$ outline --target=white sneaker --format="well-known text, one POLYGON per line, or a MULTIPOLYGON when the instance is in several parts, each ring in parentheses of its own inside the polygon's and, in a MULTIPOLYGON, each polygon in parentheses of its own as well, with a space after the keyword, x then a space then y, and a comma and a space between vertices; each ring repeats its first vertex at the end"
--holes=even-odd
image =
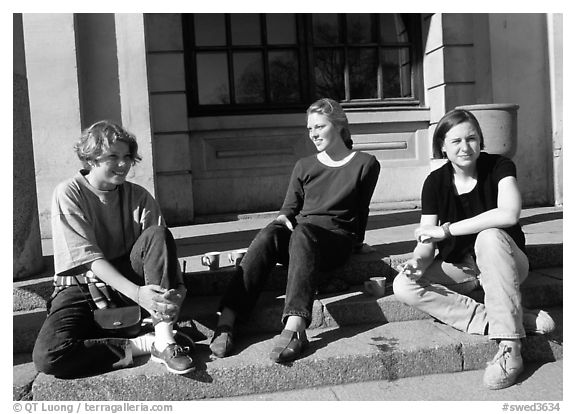
POLYGON ((528 309, 523 309, 523 323, 526 333, 535 334, 545 334, 553 332, 555 328, 555 324, 553 320, 549 314, 545 311, 537 309, 532 310, 528 309))
POLYGON ((493 360, 487 363, 487 367, 485 371, 483 381, 485 386, 489 389, 495 390, 509 387, 515 383, 519 375, 523 370, 523 361, 519 351, 517 355, 512 355, 512 349, 510 346, 500 345, 498 351, 493 360))

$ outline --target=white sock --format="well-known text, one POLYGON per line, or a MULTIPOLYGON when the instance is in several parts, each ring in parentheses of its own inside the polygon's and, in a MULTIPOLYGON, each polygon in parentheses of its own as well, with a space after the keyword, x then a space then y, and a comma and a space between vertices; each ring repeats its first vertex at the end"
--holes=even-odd
POLYGON ((147 333, 147 334, 139 336, 135 338, 131 338, 129 339, 131 347, 132 352, 132 356, 135 357, 143 355, 149 355, 151 352, 151 347, 155 340, 153 333, 147 333))
POLYGON ((165 322, 161 321, 156 324, 155 329, 155 339, 154 343, 157 350, 161 352, 166 348, 169 344, 176 343, 174 336, 173 326, 172 322, 165 322))

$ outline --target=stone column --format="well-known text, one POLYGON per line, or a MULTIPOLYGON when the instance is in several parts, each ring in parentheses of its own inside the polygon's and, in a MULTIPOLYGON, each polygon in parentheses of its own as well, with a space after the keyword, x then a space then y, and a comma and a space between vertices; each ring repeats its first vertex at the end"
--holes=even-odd
POLYGON ((554 193, 552 180, 553 170, 552 120, 550 94, 550 70, 547 37, 547 24, 546 15, 542 13, 489 13, 490 39, 490 56, 494 102, 511 102, 519 105, 518 120, 518 146, 515 159, 518 183, 524 206, 549 204, 553 201, 554 193))
POLYGON ((547 14, 548 42, 548 50, 550 70, 551 116, 553 148, 553 167, 554 203, 557 205, 563 205, 563 52, 563 18, 562 14, 557 13, 553 14, 547 14))
POLYGON ((43 258, 38 217, 32 137, 24 49, 24 43, 22 29, 22 14, 13 14, 13 157, 13 280, 27 277, 39 272, 43 269, 43 258))
POLYGON ((115 15, 116 41, 118 64, 118 77, 120 96, 121 116, 123 125, 130 131, 136 135, 142 160, 134 169, 134 176, 130 180, 143 186, 154 196, 155 192, 152 135, 146 56, 144 21, 144 15, 137 13, 120 13, 115 15))
POLYGON ((42 238, 51 239, 50 215, 52 191, 60 181, 73 176, 81 166, 73 150, 73 146, 81 131, 80 103, 79 96, 74 15, 65 13, 27 14, 22 15, 26 60, 26 66, 30 107, 31 130, 34 149, 34 157, 36 188, 38 196, 38 207, 41 233, 42 238))

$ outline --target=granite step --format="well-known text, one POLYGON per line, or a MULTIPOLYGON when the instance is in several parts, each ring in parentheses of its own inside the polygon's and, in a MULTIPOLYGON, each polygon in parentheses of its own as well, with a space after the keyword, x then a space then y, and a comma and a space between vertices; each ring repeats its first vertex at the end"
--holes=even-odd
MULTIPOLYGON (((260 229, 268 223, 273 215, 256 215, 254 219, 245 218, 237 221, 191 225, 171 228, 178 246, 179 259, 182 265, 186 262, 186 279, 190 295, 198 296, 222 294, 234 271, 234 267, 227 263, 227 253, 231 250, 248 247, 250 242, 260 229), (201 254, 208 251, 221 251, 223 267, 216 271, 208 271, 200 262, 201 254)), ((375 251, 367 254, 355 254, 346 265, 331 272, 330 276, 345 280, 349 285, 357 284, 374 275, 394 276, 397 264, 408 258, 414 247, 413 232, 417 225, 420 213, 418 209, 374 214, 369 217, 365 242, 375 251)), ((528 256, 533 270, 542 268, 561 267, 563 263, 563 209, 558 207, 537 207, 523 210, 520 222, 526 235, 528 256)), ((50 241, 46 239, 43 247, 46 265, 44 271, 25 280, 13 282, 13 312, 45 308, 45 303, 52 293, 53 262, 50 241)), ((267 288, 272 290, 283 289, 285 285, 286 269, 282 266, 278 266, 271 274, 267 288)))
MULTIPOLYGON (((310 346, 301 359, 286 365, 277 364, 269 360, 268 355, 273 343, 274 334, 252 334, 238 336, 236 353, 228 358, 216 359, 210 356, 207 339, 196 344, 197 371, 181 376, 167 373, 163 367, 146 357, 138 358, 136 367, 70 381, 35 373, 24 355, 20 357, 21 363, 14 366, 14 399, 75 401, 79 400, 102 401, 178 401, 228 397, 338 384, 378 380, 387 380, 438 373, 447 373, 482 369, 495 353, 497 345, 483 336, 467 335, 430 319, 423 319, 381 324, 367 324, 309 329, 310 346)), ((524 360, 545 362, 563 359, 562 312, 561 307, 549 309, 558 326, 554 334, 529 336, 524 340, 523 353, 524 360)))
MULTIPOLYGON (((371 324, 378 324, 425 319, 430 319, 430 316, 398 301, 393 293, 391 283, 387 281, 385 297, 376 298, 364 292, 362 285, 355 285, 343 292, 318 295, 313 304, 311 328, 327 328, 371 324)), ((549 268, 531 272, 521 287, 523 307, 531 309, 539 309, 562 306, 563 302, 562 268, 549 268)), ((268 291, 262 294, 250 318, 246 322, 239 321, 239 330, 249 333, 279 332, 282 328, 281 319, 285 296, 283 292, 268 291)), ((201 332, 200 339, 211 336, 216 325, 220 296, 204 296, 202 297, 192 297, 186 302, 181 314, 181 323, 186 326, 193 322, 195 327, 201 332)), ((469 295, 481 303, 484 299, 484 292, 478 288, 469 295)))
MULTIPOLYGON (((384 276, 391 279, 397 274, 396 267, 411 257, 411 251, 406 253, 386 255, 386 252, 375 248, 373 252, 361 254, 354 254, 345 265, 325 273, 322 277, 326 280, 339 279, 350 285, 359 284, 373 276, 384 276)), ((233 265, 221 266, 218 270, 198 270, 186 273, 185 282, 191 296, 202 296, 223 294, 230 280, 236 271, 233 265)), ((555 267, 561 267, 563 263, 563 244, 549 244, 527 245, 527 253, 530 260, 530 266, 532 270, 555 267)), ((278 264, 272 271, 264 289, 272 291, 285 289, 287 274, 287 267, 278 264)), ((199 261, 201 257, 182 257, 181 262, 186 262, 186 269, 189 262, 195 260, 199 261)), ((221 251, 221 261, 227 260, 229 251, 221 251)))
MULTIPOLYGON (((354 285, 342 292, 318 295, 313 305, 313 313, 312 328, 346 326, 371 323, 381 324, 385 323, 430 318, 425 314, 397 301, 393 294, 390 280, 387 284, 387 292, 384 297, 375 298, 364 293, 361 285, 354 285)), ((533 270, 522 286, 523 305, 528 308, 543 308, 563 305, 563 296, 562 267, 533 270)), ((200 331, 196 339, 203 339, 212 335, 212 330, 216 324, 220 295, 187 297, 180 316, 180 325, 185 326, 194 326, 200 331)), ((284 290, 265 291, 260 298, 250 320, 241 327, 244 331, 254 333, 277 332, 282 329, 281 318, 284 302, 284 290)), ((36 310, 15 312, 13 318, 13 348, 15 353, 31 351, 36 337, 46 314, 45 308, 36 310)), ((479 301, 483 301, 483 290, 476 290, 470 295, 479 301)))
MULTIPOLYGON (((200 296, 222 294, 234 272, 234 266, 228 262, 228 253, 236 249, 247 248, 258 231, 270 221, 268 217, 229 223, 212 223, 203 225, 185 226, 173 229, 178 246, 181 263, 186 263, 187 275, 186 279, 191 294, 200 296), (201 255, 209 251, 220 251, 220 269, 212 271, 201 265, 201 255)), ((360 283, 372 276, 381 276, 394 277, 396 265, 409 258, 414 247, 413 231, 417 227, 420 215, 420 210, 406 210, 369 215, 365 242, 372 249, 371 253, 353 255, 346 265, 329 272, 326 276, 341 279, 351 285, 360 283)), ((542 207, 522 210, 520 223, 526 236, 527 253, 530 261, 531 269, 561 267, 563 263, 563 209, 555 207, 542 207)), ((286 281, 286 267, 278 265, 271 274, 266 289, 275 290, 284 288, 286 281)))
MULTIPOLYGON (((257 232, 269 222, 273 213, 231 222, 211 223, 171 228, 177 242, 181 262, 186 264, 185 279, 192 303, 214 303, 206 308, 212 312, 216 299, 210 297, 221 295, 235 271, 231 264, 216 271, 208 271, 200 263, 201 253, 212 250, 221 251, 224 259, 230 250, 247 247, 257 232)), ((354 255, 346 265, 335 270, 324 276, 341 279, 351 286, 359 285, 371 276, 386 276, 391 280, 396 275, 395 266, 409 257, 414 245, 412 233, 419 219, 420 211, 412 209, 374 214, 369 217, 365 242, 374 249, 371 253, 354 255)), ((52 284, 53 266, 51 256, 45 256, 46 268, 42 273, 28 279, 13 283, 14 353, 29 351, 46 314, 46 302, 53 290, 52 284)), ((562 235, 563 209, 556 207, 541 207, 522 210, 521 223, 527 239, 527 249, 533 272, 555 268, 556 277, 562 278, 562 235)), ((265 289, 274 295, 284 291, 286 280, 286 268, 278 265, 272 273, 265 289)), ((276 330, 275 323, 263 324, 263 330, 276 330)), ((540 291, 534 290, 531 295, 558 289, 550 286, 540 291)), ((541 294, 541 300, 559 302, 553 294, 549 299, 541 294)), ((50 255, 51 243, 46 243, 45 254, 50 255)), ((268 320, 278 320, 275 315, 268 320)), ((276 305, 273 315, 278 313, 276 305)))

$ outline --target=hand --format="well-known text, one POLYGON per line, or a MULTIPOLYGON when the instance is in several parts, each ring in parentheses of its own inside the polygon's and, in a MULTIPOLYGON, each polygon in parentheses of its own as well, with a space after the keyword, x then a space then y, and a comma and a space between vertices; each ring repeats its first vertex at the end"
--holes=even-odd
POLYGON ((446 238, 445 233, 442 227, 438 226, 424 225, 417 228, 414 233, 416 240, 420 243, 428 243, 437 242, 446 238))
POLYGON ((424 265, 423 267, 422 261, 417 258, 412 258, 401 264, 397 266, 397 270, 405 275, 409 278, 415 281, 421 278, 425 270, 424 265))
POLYGON ((174 289, 170 289, 165 292, 163 296, 165 300, 170 301, 176 307, 174 311, 168 312, 160 316, 165 320, 170 320, 175 321, 177 318, 187 293, 186 287, 182 283, 178 288, 174 289))
POLYGON ((174 289, 171 289, 165 292, 163 296, 166 300, 170 301, 179 308, 181 307, 184 300, 186 296, 187 291, 186 287, 182 284, 178 288, 174 289))
POLYGON ((294 227, 291 221, 284 215, 280 215, 274 220, 284 225, 291 231, 295 230, 294 229, 294 227))
POLYGON ((138 293, 138 302, 140 306, 147 310, 150 314, 158 319, 165 321, 172 320, 175 315, 179 312, 180 304, 176 303, 171 297, 175 294, 157 285, 146 285, 140 287, 138 293))

